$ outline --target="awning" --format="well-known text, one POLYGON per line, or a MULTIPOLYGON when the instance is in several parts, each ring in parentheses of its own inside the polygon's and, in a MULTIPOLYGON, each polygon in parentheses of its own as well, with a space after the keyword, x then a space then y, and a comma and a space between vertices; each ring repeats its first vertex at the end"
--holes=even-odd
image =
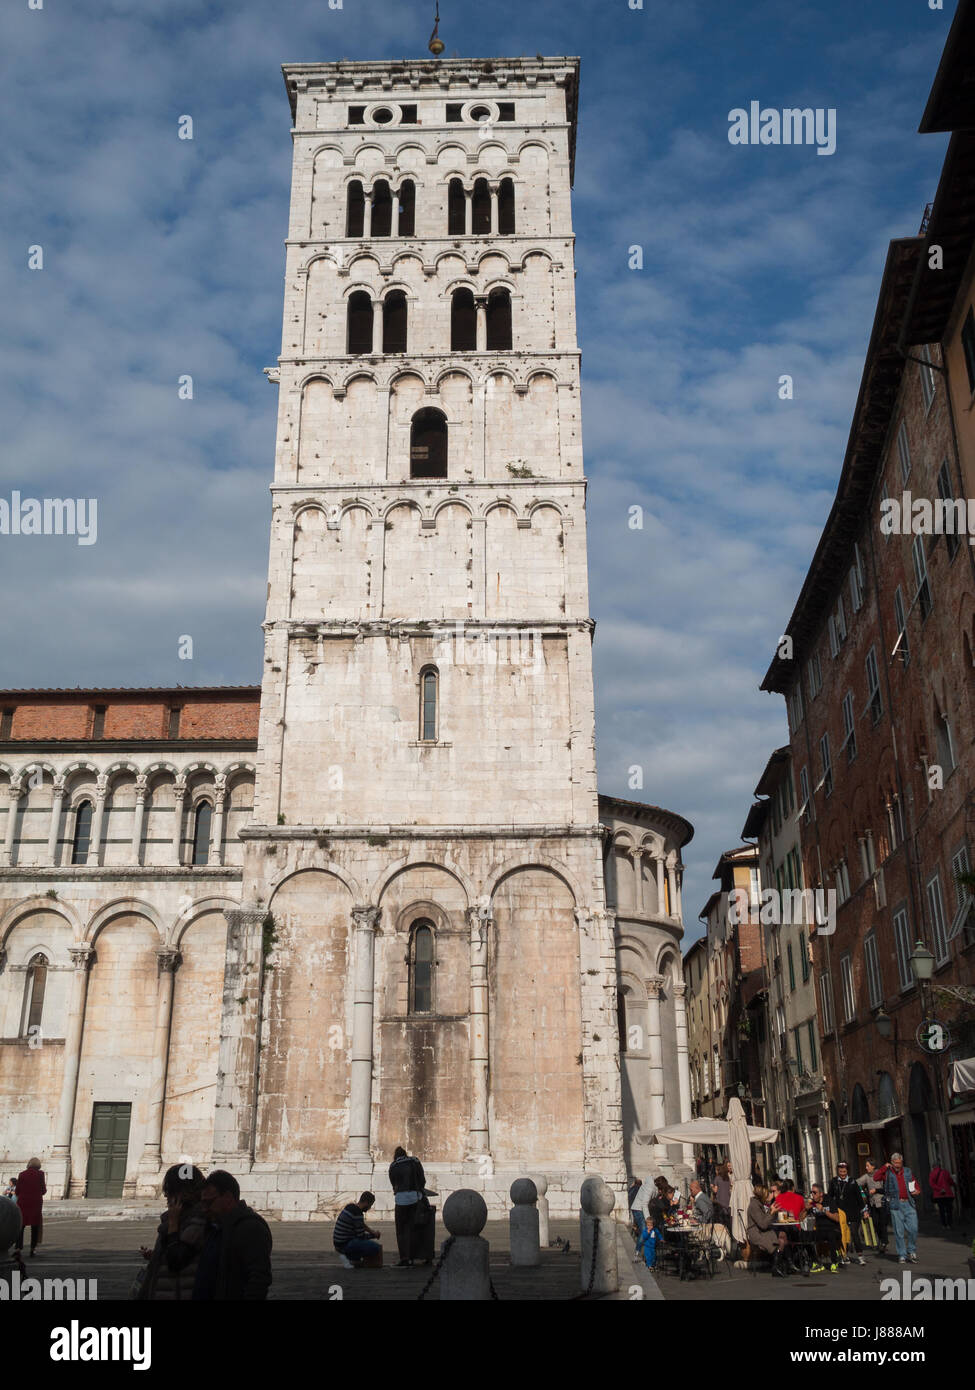
POLYGON ((869 1121, 839 1126, 839 1133, 847 1134, 879 1130, 890 1124, 900 1120, 902 1115, 898 1114, 881 1120, 869 1121))
MULTIPOLYGON (((727 1120, 719 1118, 698 1117, 688 1121, 659 1128, 651 1137, 651 1142, 664 1143, 710 1144, 727 1146, 729 1142, 730 1127, 727 1120)), ((774 1142, 779 1136, 779 1130, 748 1125, 747 1129, 749 1142, 761 1144, 774 1142)))
POLYGON ((967 1059, 957 1060, 952 1064, 952 1092, 957 1093, 975 1089, 975 1056, 967 1059))
POLYGON ((950 1126, 955 1127, 959 1127, 972 1124, 975 1125, 975 1103, 970 1103, 949 1112, 948 1117, 950 1126))

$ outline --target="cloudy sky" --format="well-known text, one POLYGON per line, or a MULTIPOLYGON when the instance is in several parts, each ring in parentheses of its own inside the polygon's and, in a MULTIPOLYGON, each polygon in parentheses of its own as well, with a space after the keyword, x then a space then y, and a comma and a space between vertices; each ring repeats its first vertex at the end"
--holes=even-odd
MULTIPOLYGON (((820 0, 814 5, 716 0, 516 0, 443 0, 441 30, 450 57, 577 53, 583 59, 575 215, 595 654, 600 789, 668 806, 694 823, 684 898, 690 938, 720 851, 735 844, 769 751, 788 739, 782 700, 757 690, 797 594, 838 478, 888 239, 915 233, 935 189, 946 138, 915 133, 955 6, 932 11, 924 0, 820 0), (731 146, 728 113, 755 100, 768 107, 836 108, 837 152, 819 157, 813 148, 731 146), (779 400, 780 375, 794 377, 794 400, 779 400), (643 791, 629 788, 631 766, 643 767, 643 791), (629 269, 631 246, 643 247, 643 270, 629 269), (629 528, 631 507, 644 508, 643 530, 629 528)), ((99 542, 0 536, 0 682, 4 687, 253 683, 259 678, 276 395, 261 374, 279 352, 291 145, 280 62, 411 57, 425 53, 433 6, 424 0, 232 0, 7 1, 0 17, 1 204, 0 209, 0 495, 97 497, 99 542), (192 373, 194 401, 178 400, 176 381, 192 373), (180 635, 193 635, 194 661, 178 660, 180 635), (195 139, 177 139, 178 117, 192 115, 195 139), (28 270, 28 247, 43 247, 43 271, 28 270)))

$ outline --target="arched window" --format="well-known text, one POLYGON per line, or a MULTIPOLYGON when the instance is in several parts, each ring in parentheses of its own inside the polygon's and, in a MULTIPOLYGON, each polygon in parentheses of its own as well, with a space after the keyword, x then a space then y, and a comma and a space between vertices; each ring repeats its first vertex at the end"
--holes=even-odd
POLYGON ((351 237, 362 237, 364 233, 364 209, 365 203, 363 185, 361 181, 355 180, 348 185, 347 202, 346 236, 351 237))
POLYGON ((513 235, 515 231, 515 205, 514 184, 512 178, 505 178, 500 181, 498 192, 498 234, 503 235, 513 235))
POLYGON ((627 1024, 626 1003, 627 993, 624 988, 617 988, 617 1016, 618 1046, 619 1050, 622 1054, 627 1051, 627 1024))
POLYGON ((438 731, 438 673, 435 668, 425 668, 421 674, 420 685, 420 738, 424 741, 436 742, 438 731))
POLYGON ((30 1037, 32 1028, 40 1028, 42 1017, 48 967, 48 959, 39 952, 31 958, 27 970, 21 1028, 21 1036, 30 1037))
POLYGON ((385 179, 379 179, 374 185, 372 191, 372 203, 371 236, 376 237, 389 237, 392 232, 392 196, 389 184, 385 179))
POLYGON ((432 924, 427 921, 421 921, 414 924, 411 933, 409 971, 409 1013, 432 1013, 434 992, 434 934, 432 924))
POLYGON ((512 317, 510 292, 503 288, 498 288, 490 292, 487 305, 487 350, 512 350, 512 317))
POLYGON ((349 355, 358 355, 371 353, 373 344, 373 308, 370 295, 366 290, 354 291, 349 297, 347 315, 347 351, 349 355))
POLYGON ((397 290, 387 295, 383 302, 383 354, 405 353, 407 349, 407 300, 405 292, 397 290))
POLYGON ((415 183, 411 180, 406 180, 401 186, 399 193, 398 235, 403 238, 415 235, 415 183))
POLYGON ((483 178, 477 178, 474 183, 472 201, 472 235, 485 235, 491 233, 491 195, 487 179, 483 178))
POLYGON ((192 865, 197 866, 206 866, 209 861, 212 815, 212 805, 204 799, 196 807, 194 818, 193 845, 193 852, 192 865))
POLYGON ((410 476, 414 478, 447 478, 447 421, 442 411, 431 407, 418 411, 412 418, 410 448, 410 476))
POLYGON ((451 351, 474 351, 476 347, 476 309, 473 291, 465 287, 454 291, 451 300, 451 351))
POLYGON ((92 803, 88 800, 82 800, 75 809, 75 819, 71 861, 73 865, 87 864, 90 847, 93 812, 92 803))
POLYGON ((466 195, 463 183, 460 178, 452 178, 448 187, 448 235, 464 235, 466 231, 466 195))

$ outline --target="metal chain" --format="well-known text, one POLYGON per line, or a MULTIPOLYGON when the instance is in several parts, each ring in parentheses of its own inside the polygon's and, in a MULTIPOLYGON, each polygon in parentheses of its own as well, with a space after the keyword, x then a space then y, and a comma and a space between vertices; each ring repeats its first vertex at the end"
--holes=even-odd
POLYGON ((417 1297, 417 1301, 422 1301, 439 1275, 443 1264, 450 1249, 454 1243, 455 1237, 450 1235, 443 1245, 440 1257, 436 1263, 428 1281, 417 1297))
POLYGON ((595 1278, 600 1226, 599 1217, 595 1216, 593 1220, 593 1237, 592 1258, 588 1284, 585 1291, 572 1296, 573 1300, 588 1298, 592 1294, 595 1278))

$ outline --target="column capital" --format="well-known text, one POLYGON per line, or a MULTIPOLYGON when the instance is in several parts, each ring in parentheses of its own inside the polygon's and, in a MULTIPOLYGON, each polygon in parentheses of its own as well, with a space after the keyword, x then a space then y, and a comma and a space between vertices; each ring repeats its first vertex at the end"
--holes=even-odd
POLYGON ((68 948, 74 969, 79 972, 85 972, 96 961, 96 955, 93 946, 87 943, 73 945, 68 948))
POLYGON ((650 1000, 659 1000, 661 996, 662 991, 665 981, 664 976, 656 974, 650 976, 645 979, 645 986, 650 1000))
POLYGON ((352 908, 351 914, 353 922, 357 930, 365 930, 378 931, 381 917, 381 910, 378 906, 358 905, 352 908))
POLYGON ((60 796, 63 797, 66 787, 66 779, 64 774, 58 774, 53 778, 52 787, 54 797, 60 796))
POLYGON ((187 788, 187 780, 186 776, 182 774, 178 774, 174 780, 174 791, 177 799, 181 799, 185 796, 187 788))
POLYGON ((157 971, 161 974, 165 973, 174 974, 182 963, 182 957, 180 952, 177 948, 169 947, 163 947, 156 950, 157 971))
POLYGON ((686 983, 682 981, 677 981, 672 984, 671 989, 676 1000, 681 1001, 685 998, 686 992, 686 983))
POLYGON ((18 801, 23 792, 23 787, 19 778, 12 778, 7 788, 7 794, 12 802, 18 801))
POLYGON ((138 774, 135 780, 135 791, 137 801, 144 801, 148 790, 148 778, 146 774, 138 774))
POLYGON ((106 799, 108 791, 108 776, 104 773, 99 773, 96 778, 96 800, 103 801, 106 799))
POLYGON ((472 928, 483 926, 488 927, 494 923, 490 904, 479 903, 466 909, 466 913, 469 924, 472 928))

